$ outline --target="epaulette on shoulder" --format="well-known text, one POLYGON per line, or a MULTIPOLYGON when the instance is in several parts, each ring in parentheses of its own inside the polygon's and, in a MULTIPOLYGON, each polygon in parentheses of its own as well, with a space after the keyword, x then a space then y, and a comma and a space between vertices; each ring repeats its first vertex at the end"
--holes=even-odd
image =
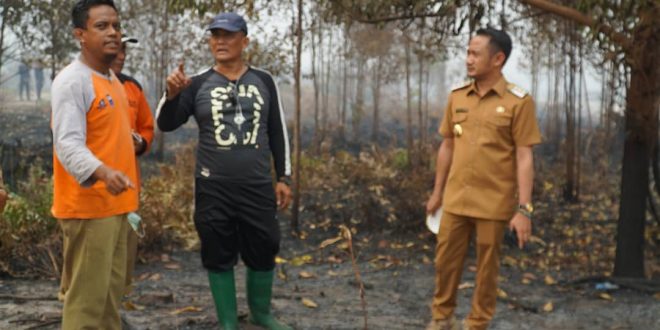
POLYGON ((507 90, 516 96, 520 98, 524 98, 528 93, 528 91, 514 84, 510 83, 507 86, 507 90))
POLYGON ((463 81, 452 86, 451 89, 453 91, 461 89, 467 87, 471 85, 473 81, 472 79, 468 79, 464 81, 463 81))

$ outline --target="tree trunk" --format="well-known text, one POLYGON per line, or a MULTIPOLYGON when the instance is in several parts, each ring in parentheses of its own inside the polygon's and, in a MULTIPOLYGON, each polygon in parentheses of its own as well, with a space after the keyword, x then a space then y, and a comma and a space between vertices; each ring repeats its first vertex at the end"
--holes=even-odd
MULTIPOLYGON (((649 161, 649 143, 627 137, 624 144, 620 207, 617 231, 617 244, 614 271, 614 276, 621 277, 644 277, 644 229, 648 189, 649 177, 648 173, 649 161)), ((627 131, 642 128, 638 125, 631 123, 626 125, 627 131)), ((628 115, 626 121, 633 122, 628 115)))
POLYGON ((610 37, 612 41, 625 49, 626 64, 631 68, 630 82, 626 96, 626 119, 620 205, 617 235, 617 246, 614 269, 614 276, 623 277, 644 277, 644 224, 648 194, 650 157, 658 138, 658 107, 660 80, 660 67, 654 62, 660 55, 660 25, 658 21, 660 14, 660 6, 655 2, 649 1, 645 10, 639 12, 639 18, 635 24, 632 41, 606 24, 596 24, 593 19, 572 8, 544 0, 520 0, 537 8, 556 14, 584 25, 590 26, 610 37))
POLYGON ((381 87, 382 65, 382 58, 380 55, 377 59, 376 69, 374 73, 374 79, 372 80, 373 92, 373 111, 372 134, 372 143, 378 143, 378 137, 380 122, 380 113, 379 115, 380 107, 380 93, 381 87))
MULTIPOLYGON (((324 85, 323 83, 324 88, 323 99, 321 111, 321 126, 320 124, 321 134, 320 132, 321 137, 319 143, 322 144, 325 139, 328 128, 328 123, 329 101, 331 74, 335 56, 329 56, 329 58, 326 62, 324 85)), ((329 37, 328 46, 328 53, 331 53, 334 45, 333 42, 333 33, 330 33, 329 37)))
POLYGON ((560 106, 560 83, 562 75, 561 71, 562 65, 562 60, 557 60, 554 64, 554 79, 552 109, 552 136, 551 143, 553 147, 553 151, 555 155, 559 153, 559 150, 561 137, 560 106))
POLYGON ((3 57, 5 48, 4 47, 4 40, 6 23, 8 16, 9 9, 6 5, 2 7, 2 22, 0 26, 0 84, 3 80, 1 78, 2 76, 1 71, 3 64, 3 57))
POLYGON ((412 101, 410 76, 411 66, 411 62, 410 45, 408 41, 404 44, 405 50, 405 64, 406 86, 406 135, 408 158, 408 165, 412 168, 413 163, 412 160, 414 153, 413 151, 414 147, 413 143, 412 110, 412 101))
POLYGON ((348 79, 348 65, 349 57, 348 59, 349 33, 349 28, 347 27, 344 34, 344 40, 342 61, 343 67, 343 78, 342 89, 341 108, 339 122, 339 135, 341 140, 345 142, 345 128, 347 107, 347 103, 348 95, 347 91, 348 79))
POLYGON ((613 63, 612 62, 610 74, 608 82, 608 100, 605 117, 605 123, 606 131, 605 138, 608 142, 612 135, 611 130, 612 122, 613 118, 612 118, 616 96, 616 82, 619 78, 619 66, 613 63))
POLYGON ((575 85, 576 58, 575 49, 572 38, 567 35, 573 31, 573 27, 565 24, 566 34, 564 37, 564 52, 568 57, 568 63, 564 66, 565 92, 566 98, 564 106, 565 108, 566 132, 565 147, 565 175, 566 183, 564 189, 564 200, 570 202, 575 202, 575 140, 575 85))
MULTIPOLYGON (((424 133, 427 137, 426 141, 428 141, 429 117, 429 98, 431 65, 429 63, 429 68, 427 69, 425 74, 424 89, 424 114, 423 127, 424 133)), ((427 154, 426 152, 423 154, 427 154)))
POLYGON ((317 45, 316 32, 317 28, 320 32, 320 28, 316 24, 316 20, 313 20, 311 27, 311 48, 312 52, 311 61, 312 78, 314 94, 314 117, 313 150, 317 151, 319 150, 318 146, 319 120, 319 84, 317 72, 317 45))
POLYGON ((352 119, 354 138, 356 142, 360 141, 360 130, 362 119, 364 115, 364 96, 365 76, 365 72, 366 60, 362 56, 358 55, 357 64, 357 82, 355 86, 355 90, 356 94, 355 99, 355 105, 353 108, 352 119))
POLYGON ((423 124, 423 113, 422 109, 423 105, 423 98, 422 96, 424 91, 423 84, 424 71, 425 67, 424 58, 421 54, 418 57, 418 86, 418 99, 417 106, 418 124, 418 128, 419 140, 417 150, 418 148, 417 154, 422 156, 422 149, 425 142, 425 130, 423 124))
MULTIPOLYGON (((421 156, 424 154, 422 150, 426 140, 426 131, 423 124, 423 112, 422 110, 423 104, 424 82, 423 84, 425 64, 424 51, 423 49, 419 49, 418 58, 418 102, 417 106, 418 118, 418 130, 419 138, 418 149, 417 154, 421 156)), ((424 39, 425 25, 425 21, 422 17, 421 24, 419 41, 423 44, 424 39)))
POLYGON ((540 58, 542 51, 540 48, 542 44, 541 42, 535 42, 536 47, 532 47, 531 52, 532 52, 531 57, 531 64, 530 62, 531 70, 531 93, 534 100, 538 100, 539 73, 541 64, 540 62, 540 58))
POLYGON ((626 126, 622 174, 620 207, 617 234, 617 245, 614 269, 614 276, 623 277, 644 277, 644 235, 646 203, 648 196, 650 158, 658 139, 658 106, 660 82, 660 69, 655 61, 660 55, 660 28, 656 18, 660 11, 656 6, 656 11, 642 13, 638 27, 635 32, 635 46, 627 56, 632 64, 630 84, 626 96, 626 126))
MULTIPOLYGON (((54 32, 50 34, 51 42, 50 54, 51 56, 51 82, 55 79, 58 69, 57 65, 58 61, 56 53, 57 53, 58 45, 58 41, 54 32)), ((50 17, 52 18, 49 18, 49 23, 52 29, 53 28, 55 27, 54 17, 50 17)))
POLYGON ((582 87, 584 76, 582 57, 584 56, 582 49, 582 44, 580 41, 578 47, 579 61, 579 78, 577 87, 578 93, 576 103, 576 136, 576 163, 575 167, 576 171, 575 180, 575 201, 579 201, 581 186, 581 166, 582 144, 582 87))
POLYGON ((291 230, 298 235, 299 231, 300 188, 301 170, 301 83, 301 58, 303 38, 302 32, 303 4, 303 0, 297 0, 297 16, 295 32, 295 55, 294 74, 295 84, 294 88, 295 92, 295 112, 294 135, 294 149, 295 157, 293 183, 293 205, 291 221, 291 230))
MULTIPOLYGON (((168 51, 160 52, 160 60, 156 74, 161 77, 157 80, 158 87, 157 91, 163 91, 165 88, 165 82, 167 75, 168 51)), ((163 26, 160 35, 163 41, 163 50, 169 50, 169 31, 168 27, 169 21, 169 6, 165 3, 163 10, 163 14, 161 23, 163 26)), ((155 132, 156 146, 155 155, 157 160, 162 162, 164 159, 165 136, 160 129, 156 129, 155 132)))

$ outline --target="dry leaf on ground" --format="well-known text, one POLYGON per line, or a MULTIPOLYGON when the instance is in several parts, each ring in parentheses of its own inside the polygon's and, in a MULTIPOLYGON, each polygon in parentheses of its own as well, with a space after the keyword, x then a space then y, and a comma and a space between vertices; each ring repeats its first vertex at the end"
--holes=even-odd
POLYGON ((543 311, 547 313, 552 312, 554 309, 553 303, 550 301, 543 306, 543 311))
POLYGON ((544 279, 545 284, 548 285, 555 285, 557 283, 555 279, 550 275, 546 275, 544 279))
POLYGON ((201 312, 202 310, 201 308, 194 306, 185 306, 187 307, 180 308, 176 310, 169 313, 171 315, 177 315, 183 313, 197 312, 201 312))
POLYGON ((303 279, 305 279, 316 278, 317 276, 313 273, 305 271, 301 271, 299 274, 299 277, 303 279))
POLYGON ((290 261, 291 265, 296 266, 301 266, 301 265, 310 263, 314 260, 313 259, 311 255, 302 255, 304 256, 299 256, 294 258, 290 261))
POLYGON ((122 304, 124 310, 131 311, 140 311, 145 309, 145 306, 139 305, 134 303, 130 301, 124 301, 122 304))
POLYGON ((283 264, 288 262, 289 261, 285 259, 278 256, 276 256, 275 260, 276 264, 283 264))
POLYGON ((498 297, 503 298, 507 298, 508 296, 508 294, 503 290, 499 288, 498 287, 497 292, 498 297))
POLYGON ((326 247, 336 243, 342 239, 341 235, 340 237, 336 237, 324 240, 319 246, 319 249, 322 249, 326 247))
POLYGON ((317 308, 318 306, 315 302, 310 299, 306 298, 302 298, 302 304, 307 307, 310 308, 317 308))
POLYGON ((164 265, 164 268, 172 270, 177 270, 181 269, 181 267, 179 263, 173 262, 172 263, 168 263, 164 265))

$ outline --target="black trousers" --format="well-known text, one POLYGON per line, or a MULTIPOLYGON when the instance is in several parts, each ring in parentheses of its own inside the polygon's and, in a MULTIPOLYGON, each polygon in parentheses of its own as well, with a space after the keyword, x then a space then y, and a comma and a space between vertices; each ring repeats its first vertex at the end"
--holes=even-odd
POLYGON ((275 193, 271 183, 255 184, 231 183, 201 178, 196 178, 195 197, 195 213, 194 217, 195 225, 201 241, 201 255, 203 266, 207 269, 213 271, 225 271, 233 269, 237 262, 239 254, 246 266, 255 271, 269 271, 275 268, 275 257, 279 251, 280 237, 280 231, 278 223, 275 193))

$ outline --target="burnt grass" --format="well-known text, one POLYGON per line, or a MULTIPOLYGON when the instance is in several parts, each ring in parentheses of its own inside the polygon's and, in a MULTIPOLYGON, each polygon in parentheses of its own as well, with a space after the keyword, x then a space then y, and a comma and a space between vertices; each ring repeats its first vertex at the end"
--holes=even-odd
MULTIPOLYGON (((360 293, 362 283, 368 329, 423 329, 430 318, 429 308, 434 286, 434 237, 416 216, 399 219, 396 225, 355 224, 334 218, 320 220, 311 210, 301 217, 302 236, 292 236, 288 212, 281 215, 282 242, 272 305, 274 314, 297 329, 365 329, 365 314, 360 293), (341 222, 354 228, 351 244, 344 238, 339 239, 341 222), (362 282, 357 280, 351 257, 351 247, 362 282)), ((538 234, 540 241, 523 250, 504 245, 499 283, 501 291, 491 329, 660 329, 660 300, 657 292, 624 287, 608 291, 595 290, 596 280, 578 280, 595 275, 607 276, 611 258, 616 209, 605 199, 594 193, 590 201, 603 207, 594 209, 565 205, 548 189, 540 195, 538 234), (583 234, 566 231, 572 219, 603 217, 575 228, 583 234), (590 256, 606 255, 596 260, 590 256)), ((135 271, 135 290, 125 299, 122 313, 125 329, 218 329, 217 322, 205 272, 202 268, 198 251, 171 250, 141 255, 135 271)), ((57 299, 58 280, 54 278, 22 278, 0 277, 0 329, 59 329, 62 304, 57 299)), ((0 111, 0 122, 3 150, 17 150, 19 157, 9 158, 10 151, 4 151, 3 167, 12 169, 20 179, 21 165, 43 158, 47 169, 49 156, 48 113, 39 107, 37 112, 0 111)), ((471 245, 458 293, 457 318, 462 319, 467 315, 473 290, 476 259, 471 245)), ((246 323, 247 309, 244 280, 245 268, 240 262, 236 269, 239 314, 242 329, 259 329, 246 323)), ((656 253, 650 253, 646 264, 652 268, 659 264, 656 253)), ((539 181, 534 191, 545 191, 544 185, 555 183, 539 181)), ((657 269, 649 274, 650 278, 659 278, 657 269)), ((652 235, 657 235, 657 225, 653 225, 652 235)), ((184 136, 195 135, 186 130, 184 136)))
MULTIPOLYGON (((349 255, 341 241, 320 250, 322 240, 335 237, 338 230, 319 230, 304 241, 284 234, 280 256, 288 261, 278 265, 273 302, 274 314, 297 329, 364 329, 364 318, 359 289, 349 255), (306 307, 304 300, 312 301, 317 307, 306 307)), ((522 284, 522 271, 503 265, 500 278, 500 287, 507 295, 500 298, 491 329, 659 329, 660 321, 656 316, 660 310, 660 303, 651 294, 625 289, 610 292, 611 299, 603 299, 590 283, 579 285, 545 285, 542 273, 529 284, 522 284), (544 311, 548 303, 552 303, 552 310, 544 311)), ((353 235, 353 245, 365 291, 368 329, 423 329, 430 316, 429 305, 433 290, 433 237, 421 225, 417 232, 404 235, 390 231, 353 235)), ((193 251, 174 251, 136 265, 136 289, 127 299, 122 314, 130 329, 217 329, 217 323, 205 272, 202 268, 198 253, 193 251)), ((0 281, 0 329, 26 329, 43 324, 39 329, 57 329, 62 304, 55 299, 58 285, 57 279, 4 279, 0 281)), ((240 264, 236 267, 239 311, 244 329, 259 329, 245 324, 247 312, 244 283, 245 267, 240 264)), ((461 319, 467 315, 472 288, 459 289, 457 315, 461 319)), ((465 267, 462 283, 473 283, 475 258, 471 251, 465 267)), ((520 258, 521 252, 506 246, 504 255, 520 258)), ((282 223, 284 233, 289 225, 282 223)))

